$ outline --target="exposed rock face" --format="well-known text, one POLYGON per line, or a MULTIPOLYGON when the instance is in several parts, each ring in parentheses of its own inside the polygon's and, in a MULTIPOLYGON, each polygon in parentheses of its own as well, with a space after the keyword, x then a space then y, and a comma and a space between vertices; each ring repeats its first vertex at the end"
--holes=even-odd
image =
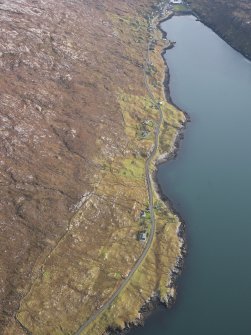
POLYGON ((2 0, 0 4, 0 20, 1 24, 0 45, 0 96, 0 208, 0 261, 0 333, 2 334, 6 326, 18 309, 21 298, 25 295, 34 278, 38 276, 45 257, 57 244, 67 231, 70 219, 85 200, 85 196, 91 193, 99 180, 100 160, 110 159, 124 152, 126 146, 122 115, 119 110, 116 93, 119 88, 135 92, 142 92, 143 73, 135 57, 125 58, 122 50, 126 47, 116 34, 109 17, 109 13, 124 14, 129 11, 146 10, 152 1, 142 0, 137 2, 130 0, 126 1, 50 0, 2 0))
POLYGON ((251 58, 251 38, 250 40, 251 32, 251 4, 250 0, 188 0, 194 10, 202 20, 205 23, 213 29, 229 43, 235 48, 249 58, 251 58))

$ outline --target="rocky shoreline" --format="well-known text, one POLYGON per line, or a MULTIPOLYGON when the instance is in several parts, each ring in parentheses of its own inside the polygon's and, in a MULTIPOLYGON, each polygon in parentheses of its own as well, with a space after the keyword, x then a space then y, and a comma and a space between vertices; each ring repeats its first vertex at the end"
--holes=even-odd
MULTIPOLYGON (((181 255, 177 260, 176 266, 172 269, 171 280, 169 284, 175 291, 177 279, 183 270, 185 258, 187 253, 187 243, 185 231, 186 229, 185 222, 175 208, 175 207, 171 200, 162 192, 161 187, 157 179, 157 172, 159 165, 176 158, 180 147, 180 143, 183 139, 185 130, 188 122, 191 122, 191 118, 186 111, 182 110, 186 119, 181 130, 177 130, 176 139, 174 145, 174 150, 170 153, 164 154, 158 157, 155 163, 155 169, 152 177, 155 187, 155 189, 161 200, 178 216, 181 223, 179 229, 178 233, 181 243, 181 255)), ((131 329, 135 327, 144 326, 145 321, 157 307, 161 305, 166 307, 171 308, 175 301, 175 292, 174 295, 167 296, 165 301, 161 301, 157 294, 154 295, 144 304, 139 312, 139 318, 132 323, 128 324, 125 329, 121 330, 117 329, 109 329, 107 334, 112 335, 127 335, 131 329)), ((173 101, 170 92, 170 74, 167 62, 164 56, 167 50, 172 48, 175 46, 175 42, 168 40, 169 45, 162 49, 161 55, 165 64, 165 75, 163 85, 166 101, 167 101, 177 108, 181 110, 173 101)), ((201 20, 199 14, 191 10, 191 12, 186 12, 172 13, 166 17, 160 19, 157 25, 157 27, 162 33, 163 38, 167 39, 167 34, 161 27, 161 23, 171 18, 175 15, 194 15, 200 22, 201 20)), ((209 27, 213 31, 226 41, 233 48, 249 60, 251 59, 248 54, 246 54, 237 48, 214 26, 207 23, 202 20, 202 23, 209 27)))
MULTIPOLYGON (((158 157, 155 162, 155 169, 152 175, 155 190, 159 197, 178 217, 180 221, 179 229, 177 233, 180 240, 180 245, 181 255, 177 260, 175 267, 171 271, 171 279, 168 286, 173 289, 163 302, 156 293, 148 300, 145 303, 141 308, 139 312, 139 317, 134 322, 127 324, 123 330, 110 328, 106 331, 105 335, 127 335, 131 329, 135 327, 144 326, 145 321, 157 307, 161 305, 167 308, 171 308, 175 301, 176 297, 176 282, 183 269, 186 253, 187 255, 187 246, 185 234, 185 222, 178 212, 176 211, 172 202, 162 191, 160 185, 157 180, 157 174, 158 166, 163 163, 176 158, 179 150, 181 140, 184 138, 184 131, 186 128, 187 123, 191 121, 190 117, 186 112, 182 110, 185 116, 185 121, 182 128, 176 132, 177 133, 174 145, 174 149, 171 153, 167 153, 158 157)), ((176 42, 168 41, 168 45, 164 47, 161 53, 165 66, 165 72, 163 84, 164 93, 166 101, 167 101, 178 109, 181 110, 172 100, 170 93, 170 75, 167 62, 164 56, 167 50, 173 48, 176 42)), ((172 13, 164 18, 160 18, 156 27, 161 31, 163 38, 167 38, 167 34, 161 27, 161 23, 171 18, 176 14, 172 13)))
POLYGON ((224 0, 214 1, 205 0, 201 2, 197 0, 187 0, 192 9, 192 13, 195 17, 219 36, 234 49, 249 60, 251 60, 251 50, 250 43, 246 43, 249 40, 250 32, 250 4, 241 1, 237 2, 233 1, 228 2, 224 0), (214 10, 209 11, 210 7, 214 10), (226 14, 222 17, 221 13, 226 14))
POLYGON ((197 19, 199 21, 209 28, 210 29, 216 34, 219 36, 228 44, 235 50, 239 53, 243 55, 244 57, 250 61, 251 61, 251 55, 243 50, 242 48, 236 46, 234 41, 226 35, 214 24, 209 23, 205 18, 202 18, 198 12, 194 11, 193 12, 191 15, 194 15, 197 19))

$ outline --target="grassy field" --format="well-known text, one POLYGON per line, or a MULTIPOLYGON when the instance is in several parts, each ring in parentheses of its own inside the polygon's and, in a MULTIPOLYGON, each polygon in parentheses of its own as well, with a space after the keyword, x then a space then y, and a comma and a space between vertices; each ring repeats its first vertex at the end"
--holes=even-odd
MULTIPOLYGON (((153 244, 145 260, 135 274, 130 282, 109 309, 101 314, 99 318, 82 333, 88 335, 102 335, 108 326, 121 329, 125 327, 126 323, 132 322, 139 317, 138 312, 143 304, 156 293, 163 302, 167 301, 169 295, 174 296, 175 290, 171 283, 171 269, 174 268, 181 251, 181 242, 178 237, 177 233, 180 223, 179 218, 174 214, 170 208, 159 199, 158 194, 155 193, 155 212, 157 224, 155 238, 153 244)), ((163 89, 160 79, 163 78, 164 68, 163 61, 160 56, 163 46, 159 32, 155 31, 155 37, 158 41, 156 49, 160 52, 151 53, 151 58, 155 64, 156 72, 149 74, 149 82, 160 83, 156 86, 155 84, 151 86, 157 101, 162 101, 162 108, 164 116, 164 122, 161 128, 160 140, 158 154, 169 153, 173 151, 175 140, 185 121, 185 117, 183 113, 173 106, 163 100, 163 89)), ((146 117, 156 122, 158 115, 155 105, 147 96, 143 99, 139 97, 121 95, 120 97, 120 103, 122 108, 127 131, 133 137, 137 138, 136 132, 137 126, 146 117)), ((152 144, 145 140, 142 144, 141 140, 139 144, 141 154, 144 150, 152 144)), ((150 218, 147 212, 145 220, 150 218)))
POLYGON ((176 4, 172 6, 172 9, 176 12, 187 12, 191 10, 185 5, 181 4, 180 4, 176 4))

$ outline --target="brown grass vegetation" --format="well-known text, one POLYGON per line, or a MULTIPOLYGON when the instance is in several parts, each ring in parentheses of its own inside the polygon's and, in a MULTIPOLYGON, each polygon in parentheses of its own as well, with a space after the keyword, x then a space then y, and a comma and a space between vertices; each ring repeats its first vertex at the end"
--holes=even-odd
MULTIPOLYGON (((146 54, 148 36, 146 19, 141 14, 147 15, 154 1, 75 1, 38 1, 20 0, 0 3, 0 17, 4 31, 1 52, 1 120, 1 150, 3 158, 1 162, 1 205, 3 209, 1 219, 1 253, 0 332, 6 335, 24 334, 24 326, 35 335, 47 335, 72 333, 101 306, 116 289, 132 267, 144 247, 136 238, 140 228, 139 212, 147 206, 144 165, 147 153, 152 146, 154 125, 158 117, 158 113, 144 86, 143 65, 146 54)), ((122 326, 137 317, 140 306, 153 294, 158 293, 163 299, 170 290, 170 278, 171 270, 180 254, 180 242, 177 236, 178 218, 162 205, 157 213, 158 223, 155 240, 150 253, 129 284, 108 311, 87 330, 88 334, 101 334, 108 325, 122 326)), ((168 103, 164 103, 166 125, 163 125, 160 152, 172 149, 176 134, 174 130, 181 127, 183 115, 168 103)), ((158 32, 159 42, 151 56, 155 69, 148 77, 157 100, 164 100, 162 84, 164 65, 159 53, 163 45, 158 32)))
MULTIPOLYGON (((174 214, 169 206, 160 200, 158 194, 155 194, 155 212, 157 224, 155 238, 152 246, 146 258, 134 275, 132 279, 108 310, 105 311, 82 333, 86 335, 102 335, 110 325, 114 328, 123 329, 125 325, 132 322, 141 317, 139 313, 141 306, 153 296, 157 294, 163 302, 168 302, 168 296, 175 297, 175 289, 171 280, 172 270, 176 267, 177 260, 181 253, 182 242, 179 238, 177 234, 180 224, 179 218, 174 214)), ((155 67, 154 76, 151 72, 148 79, 151 84, 151 89, 155 96, 155 102, 145 98, 143 100, 138 97, 130 97, 122 95, 120 99, 126 127, 126 132, 138 140, 136 131, 137 125, 147 116, 151 120, 156 121, 158 114, 156 107, 156 102, 162 100, 162 108, 164 116, 164 121, 161 129, 159 150, 157 158, 161 153, 170 154, 174 149, 175 141, 177 136, 185 121, 185 117, 183 113, 167 102, 163 101, 164 97, 163 86, 154 84, 162 78, 163 80, 164 66, 163 61, 160 56, 164 45, 159 31, 155 31, 154 36, 158 42, 156 46, 156 51, 151 53, 151 59, 155 67), (138 106, 147 113, 140 117, 140 113, 137 109, 138 106), (144 101, 145 106, 141 106, 144 101)), ((140 140, 139 144, 142 152, 142 143, 140 140)))

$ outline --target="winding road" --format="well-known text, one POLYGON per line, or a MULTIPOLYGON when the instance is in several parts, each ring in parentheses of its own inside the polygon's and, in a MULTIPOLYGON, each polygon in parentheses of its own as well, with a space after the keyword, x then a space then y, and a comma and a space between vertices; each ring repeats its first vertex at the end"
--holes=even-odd
MULTIPOLYGON (((146 244, 144 250, 124 281, 122 283, 119 288, 115 291, 106 303, 98 310, 87 320, 82 324, 78 330, 74 335, 81 335, 84 330, 105 310, 110 306, 129 282, 136 271, 142 263, 146 256, 152 244, 154 238, 156 226, 154 210, 153 199, 153 190, 151 181, 151 177, 150 166, 157 152, 158 147, 159 139, 160 128, 163 121, 163 113, 161 108, 159 104, 155 100, 154 96, 150 89, 147 78, 147 70, 150 63, 150 46, 151 42, 149 40, 147 50, 147 55, 144 67, 144 84, 150 98, 155 104, 158 109, 159 113, 159 119, 156 125, 154 133, 154 144, 146 160, 145 165, 146 183, 148 192, 149 202, 149 208, 151 219, 151 230, 146 244)), ((158 18, 158 16, 152 19, 152 25, 154 20, 158 18)))

